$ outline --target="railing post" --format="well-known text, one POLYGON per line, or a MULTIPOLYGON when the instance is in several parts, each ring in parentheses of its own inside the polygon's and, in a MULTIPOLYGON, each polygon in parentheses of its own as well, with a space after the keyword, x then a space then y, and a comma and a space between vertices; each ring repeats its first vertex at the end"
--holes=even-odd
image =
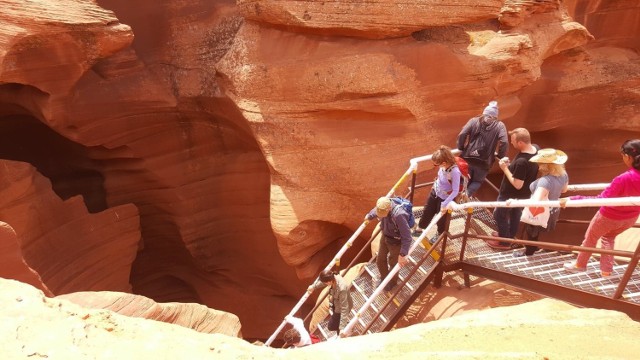
POLYGON ((415 187, 417 175, 417 169, 413 171, 411 183, 409 198, 409 199, 413 204, 414 195, 415 191, 415 187))
POLYGON ((467 214, 465 222, 465 226, 463 234, 461 247, 460 256, 459 260, 462 261, 464 260, 464 253, 465 253, 468 236, 469 230, 471 226, 472 215, 473 213, 473 208, 468 208, 467 210, 466 208, 467 214))
POLYGON ((623 276, 617 289, 612 298, 615 299, 619 299, 621 296, 638 263, 640 259, 640 241, 635 251, 633 257, 629 261, 628 266, 623 276))
MULTIPOLYGON (((464 259, 464 253, 465 253, 469 230, 471 226, 471 222, 473 213, 473 208, 466 209, 467 213, 465 222, 465 226, 463 234, 459 260, 461 263, 464 259)), ((470 278, 468 272, 463 273, 464 284, 466 288, 470 288, 470 278)))
POLYGON ((446 246, 447 240, 449 233, 449 228, 452 215, 452 210, 447 210, 446 218, 445 223, 445 231, 441 235, 442 240, 442 244, 440 253, 441 258, 440 263, 436 266, 434 280, 434 287, 440 288, 442 284, 443 274, 443 264, 446 260, 445 256, 446 254, 446 246))

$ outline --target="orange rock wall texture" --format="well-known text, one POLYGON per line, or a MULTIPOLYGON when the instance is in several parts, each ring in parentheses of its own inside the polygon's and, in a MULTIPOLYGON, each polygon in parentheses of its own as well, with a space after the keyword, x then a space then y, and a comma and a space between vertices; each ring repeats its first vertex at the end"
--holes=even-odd
POLYGON ((528 127, 538 145, 563 148, 571 157, 567 166, 573 182, 607 181, 621 170, 617 149, 623 139, 637 137, 640 120, 640 7, 637 1, 529 0, 472 1, 468 0, 378 1, 179 1, 69 0, 42 2, 0 0, 0 160, 2 164, 0 215, 16 235, 1 234, 2 248, 7 250, 0 275, 26 281, 53 295, 100 290, 130 292, 161 302, 194 302, 238 315, 245 338, 267 337, 301 294, 308 283, 354 231, 377 197, 387 192, 407 167, 409 158, 430 153, 438 144, 453 144, 459 128, 491 99, 499 100, 501 117, 509 128, 528 127))

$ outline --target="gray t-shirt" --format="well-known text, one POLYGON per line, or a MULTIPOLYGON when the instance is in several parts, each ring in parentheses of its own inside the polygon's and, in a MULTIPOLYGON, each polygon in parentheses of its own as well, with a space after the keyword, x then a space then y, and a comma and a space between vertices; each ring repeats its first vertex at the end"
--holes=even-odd
MULTIPOLYGON (((538 187, 542 187, 548 190, 548 196, 549 200, 558 200, 562 192, 562 190, 569 180, 566 173, 561 176, 546 175, 534 181, 530 186, 531 193, 533 194, 538 187)), ((550 208, 550 215, 546 229, 540 227, 540 231, 550 231, 554 229, 559 216, 560 208, 550 208)))
POLYGON ((562 190, 569 180, 566 173, 560 176, 547 175, 543 176, 531 183, 530 188, 532 195, 538 187, 542 187, 548 190, 549 194, 548 195, 548 200, 559 200, 562 190))

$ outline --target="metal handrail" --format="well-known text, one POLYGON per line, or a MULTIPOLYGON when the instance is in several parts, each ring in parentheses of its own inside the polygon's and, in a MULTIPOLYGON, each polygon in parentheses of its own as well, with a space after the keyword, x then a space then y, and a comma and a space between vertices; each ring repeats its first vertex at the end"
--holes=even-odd
MULTIPOLYGON (((375 299, 383 290, 383 289, 400 270, 400 265, 396 264, 390 271, 388 275, 381 282, 372 294, 356 312, 355 316, 349 321, 342 331, 345 334, 350 334, 351 330, 355 325, 355 324, 362 315, 368 309, 375 299)), ((426 236, 429 231, 436 225, 438 220, 442 217, 442 212, 435 215, 433 219, 411 246, 407 254, 411 254, 414 250, 426 236)))
POLYGON ((400 292, 402 288, 412 277, 419 269, 424 263, 433 253, 441 241, 445 233, 444 233, 438 237, 438 239, 431 247, 423 256, 420 260, 416 262, 413 268, 401 282, 398 287, 397 285, 392 293, 388 298, 383 305, 372 318, 363 330, 363 333, 366 333, 375 322, 384 312, 394 299, 396 295, 400 292))

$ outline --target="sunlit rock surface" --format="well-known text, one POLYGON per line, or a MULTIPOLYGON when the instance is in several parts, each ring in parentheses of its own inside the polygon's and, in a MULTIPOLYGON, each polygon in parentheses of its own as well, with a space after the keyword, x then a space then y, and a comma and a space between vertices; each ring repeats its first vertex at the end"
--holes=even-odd
POLYGON ((229 359, 316 359, 339 358, 356 356, 360 359, 416 358, 421 357, 468 359, 625 359, 634 358, 640 349, 637 339, 640 335, 640 325, 624 314, 610 310, 579 309, 562 302, 548 299, 516 306, 493 309, 383 333, 329 341, 298 349, 276 349, 251 344, 241 339, 219 334, 205 334, 176 325, 125 316, 106 310, 91 310, 65 300, 48 298, 31 286, 14 281, 0 279, 0 311, 2 323, 0 340, 4 359, 62 358, 67 359, 109 358, 130 359, 146 358, 161 359, 189 358, 194 359, 214 358, 229 359))
MULTIPOLYGON (((431 153, 440 144, 453 145, 460 127, 494 98, 500 103, 500 116, 510 129, 521 126, 531 129, 534 142, 543 147, 558 147, 569 153, 568 169, 572 183, 605 182, 624 170, 617 154, 621 141, 638 136, 640 80, 640 4, 634 1, 550 0, 377 2, 299 1, 163 1, 88 0, 42 1, 0 0, 0 157, 3 161, 0 216, 10 229, 3 233, 1 247, 6 250, 0 273, 36 286, 51 295, 90 291, 117 291, 141 295, 160 303, 196 303, 238 315, 245 338, 266 338, 348 237, 358 228, 377 197, 387 193, 409 166, 408 158, 431 153)), ((421 164, 419 179, 429 181, 435 175, 421 164)), ((362 243, 372 230, 371 224, 356 243, 362 243)), ((407 181, 398 185, 397 193, 405 193, 407 181)), ((496 194, 484 188, 482 195, 493 199, 496 194)), ((417 193, 416 203, 423 202, 426 194, 417 193)))

